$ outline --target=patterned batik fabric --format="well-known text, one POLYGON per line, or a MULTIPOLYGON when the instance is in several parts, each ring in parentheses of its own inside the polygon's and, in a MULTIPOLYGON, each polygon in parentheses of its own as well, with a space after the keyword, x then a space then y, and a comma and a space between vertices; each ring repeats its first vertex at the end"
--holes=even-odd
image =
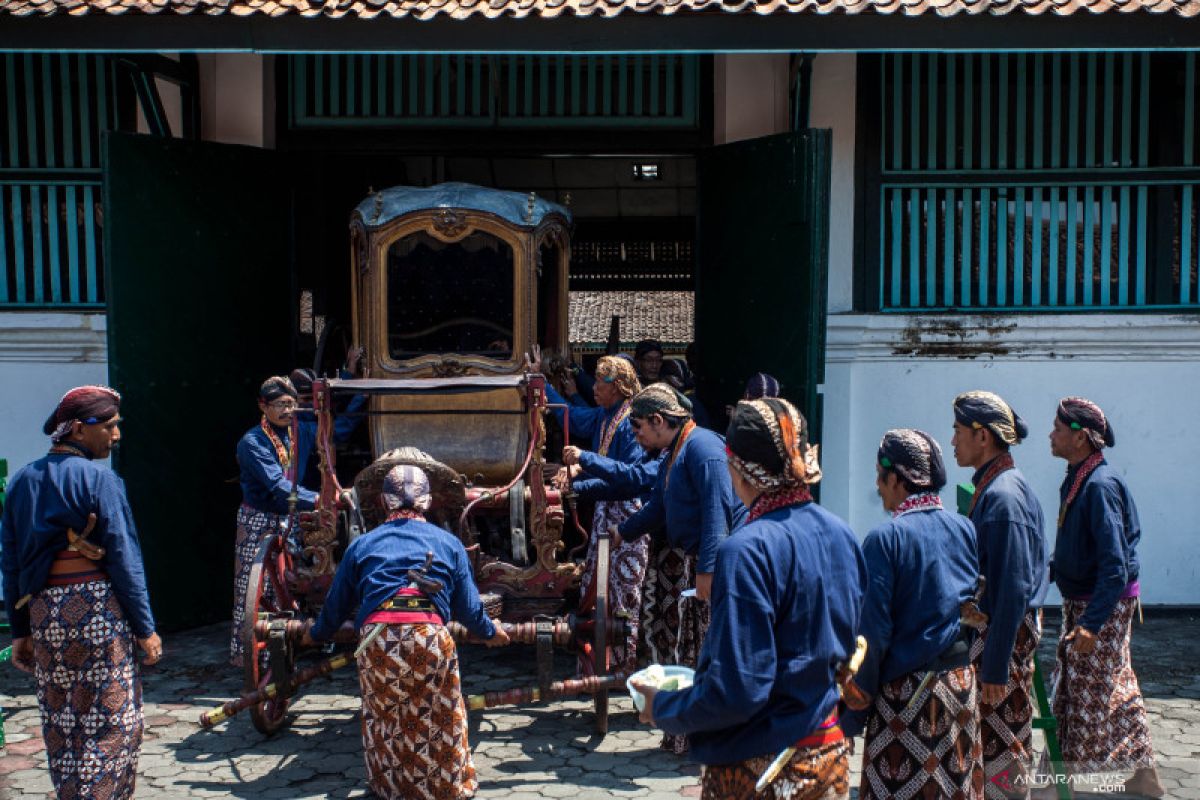
POLYGON ((50 775, 59 800, 120 800, 133 797, 138 756, 143 736, 142 688, 135 659, 135 642, 130 627, 107 579, 80 584, 45 588, 32 599, 30 607, 37 690, 50 775))
POLYGON ((882 685, 866 722, 860 800, 872 798, 922 798, 978 799, 983 797, 984 774, 979 734, 978 705, 979 690, 974 668, 970 665, 938 674, 910 707, 909 703, 926 673, 911 673, 882 685))
POLYGON ((849 797, 849 744, 845 739, 826 744, 798 749, 776 779, 760 793, 755 793, 756 783, 778 754, 765 755, 729 765, 705 766, 701 782, 701 800, 742 800, 746 798, 784 800, 841 800, 849 797))
MULTIPOLYGON (((1113 613, 1098 632, 1095 649, 1087 655, 1079 655, 1069 643, 1060 637, 1055 665, 1050 682, 1053 689, 1052 708, 1058 723, 1058 732, 1064 760, 1074 772, 1083 774, 1107 771, 1126 771, 1154 765, 1154 755, 1144 702, 1130 660, 1131 625, 1138 598, 1120 599, 1113 613)), ((1087 606, 1086 601, 1063 599, 1063 633, 1074 629, 1087 606)))
MULTIPOLYGON (((478 787, 468 740, 468 719, 461 691, 457 652, 451 634, 441 625, 423 623, 415 624, 388 624, 357 658, 362 699, 362 733, 369 788, 383 800, 455 800, 473 797, 478 787)), ((359 632, 363 637, 374 627, 368 624, 359 632)))
MULTIPOLYGON (((695 558, 686 554, 682 549, 671 547, 665 543, 651 544, 650 566, 647 570, 642 603, 642 620, 643 640, 650 663, 681 665, 696 668, 700 649, 710 621, 710 604, 695 597, 680 597, 683 591, 695 585, 695 558)), ((686 736, 664 734, 661 748, 683 755, 688 749, 686 736)))
MULTIPOLYGON (((609 553, 608 600, 609 615, 626 620, 630 627, 625 646, 612 648, 610 654, 609 671, 630 674, 637 670, 637 649, 643 589, 649 555, 649 537, 644 536, 632 542, 624 542, 609 553)), ((582 583, 583 596, 589 596, 596 571, 596 555, 599 535, 633 515, 641 507, 638 500, 624 501, 599 501, 596 505, 582 583)), ((580 675, 592 675, 592 661, 581 656, 578 663, 580 675)))
MULTIPOLYGON (((245 601, 251 571, 262 543, 268 537, 282 529, 286 516, 253 509, 243 503, 239 508, 237 516, 237 535, 235 549, 234 591, 230 648, 230 663, 236 667, 241 667, 243 653, 242 630, 245 613, 245 601)), ((264 582, 264 597, 269 601, 273 601, 274 595, 273 588, 269 580, 264 582)))
MULTIPOLYGON (((1006 798, 1022 792, 1004 788, 1023 785, 1017 778, 1027 775, 1032 766, 1032 739, 1034 658, 1041 636, 1041 610, 1030 610, 1023 618, 1009 663, 1009 675, 1002 701, 995 706, 980 702, 980 730, 986 779, 985 788, 987 798, 1006 798)), ((973 643, 971 652, 972 662, 978 670, 987 635, 986 629, 973 643)))

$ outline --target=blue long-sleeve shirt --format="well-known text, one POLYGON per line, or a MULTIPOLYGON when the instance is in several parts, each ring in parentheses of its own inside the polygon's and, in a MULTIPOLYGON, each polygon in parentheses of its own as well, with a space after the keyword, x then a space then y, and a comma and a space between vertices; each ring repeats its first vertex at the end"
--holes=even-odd
POLYGON ((736 530, 720 546, 713 579, 711 624, 703 642, 693 687, 681 691, 657 693, 652 710, 655 721, 667 733, 689 735, 692 756, 703 764, 727 764, 758 756, 773 755, 814 731, 835 707, 839 696, 835 681, 836 666, 853 652, 867 576, 865 562, 853 533, 843 521, 813 502, 775 510, 736 530))
POLYGON ((332 638, 344 620, 355 614, 356 627, 361 628, 368 616, 400 589, 411 585, 407 574, 410 569, 420 570, 425 564, 426 553, 432 551, 435 559, 426 576, 442 583, 443 588, 430 598, 444 621, 456 620, 478 637, 489 639, 495 634, 494 626, 484 610, 474 581, 468 556, 460 541, 445 530, 424 521, 402 519, 386 523, 359 537, 350 544, 339 564, 323 608, 310 634, 317 640, 332 638))
MULTIPOLYGON (((981 574, 987 579, 980 609, 989 616, 986 642, 981 660, 981 680, 986 683, 1004 684, 1008 681, 1010 659, 1020 625, 1027 611, 1041 607, 1048 587, 1048 566, 1042 509, 1033 489, 1020 471, 1014 468, 1001 472, 983 490, 970 516, 975 526, 981 574)), ((984 465, 974 474, 973 481, 977 485, 989 465, 984 465)))
MULTIPOLYGON (((1051 573, 1063 596, 1074 599, 1091 598, 1078 623, 1093 633, 1097 633, 1110 616, 1128 584, 1137 580, 1140 568, 1136 550, 1141 534, 1137 510, 1126 482, 1106 461, 1102 462, 1087 478, 1071 505, 1057 534, 1051 573)), ((1069 469, 1060 491, 1060 501, 1064 501, 1080 465, 1069 469)))
MULTIPOLYGON (((881 685, 925 667, 957 640, 960 634, 960 605, 972 598, 979 572, 975 530, 969 520, 938 508, 905 513, 869 531, 862 546, 869 576, 860 632, 868 642, 867 654, 854 682, 871 696, 877 695, 881 685)), ((847 734, 855 735, 861 731, 867 715, 867 710, 844 715, 842 725, 847 734)))
MULTIPOLYGON (((237 446, 237 459, 240 471, 240 481, 244 503, 257 510, 278 514, 288 514, 288 501, 292 486, 281 465, 274 446, 260 425, 255 425, 244 434, 237 446)), ((316 440, 316 420, 299 422, 296 451, 296 475, 301 479, 307 468, 308 460, 314 449, 316 440)), ((319 493, 298 485, 297 510, 314 509, 319 493)), ((288 428, 274 428, 285 448, 290 446, 290 432, 288 428)))
POLYGON ((149 601, 139 540, 122 481, 114 472, 83 457, 52 453, 19 469, 10 482, 0 528, 0 569, 3 573, 4 597, 14 638, 30 635, 29 607, 15 608, 19 598, 39 592, 45 585, 55 553, 68 547, 67 528, 83 533, 90 513, 97 514, 96 526, 86 540, 106 550, 98 564, 107 574, 116 597, 136 637, 145 638, 156 630, 149 601))
POLYGON ((724 441, 720 435, 696 426, 685 441, 669 471, 664 461, 659 470, 651 497, 639 511, 621 523, 618 530, 623 539, 632 540, 659 528, 664 528, 669 543, 697 557, 696 573, 711 573, 714 568, 717 551, 725 537, 745 519, 746 509, 734 494, 728 472, 724 441))
POLYGON ((626 500, 636 498, 647 500, 656 480, 659 468, 666 456, 663 452, 651 456, 644 452, 640 461, 633 463, 625 463, 588 451, 581 451, 579 462, 584 475, 573 482, 573 488, 580 498, 591 500, 626 500))
MULTIPOLYGON (((566 404, 570 406, 569 422, 572 437, 589 437, 591 441, 591 450, 598 452, 602 441, 604 429, 620 411, 622 404, 618 403, 608 408, 584 405, 581 398, 577 395, 570 401, 564 398, 551 386, 547 383, 546 391, 549 402, 559 404, 566 404)), ((627 416, 618 425, 609 444, 606 455, 613 460, 629 463, 634 463, 643 459, 644 453, 637 441, 627 416)), ((564 418, 564 410, 557 407, 554 411, 561 424, 564 418)))

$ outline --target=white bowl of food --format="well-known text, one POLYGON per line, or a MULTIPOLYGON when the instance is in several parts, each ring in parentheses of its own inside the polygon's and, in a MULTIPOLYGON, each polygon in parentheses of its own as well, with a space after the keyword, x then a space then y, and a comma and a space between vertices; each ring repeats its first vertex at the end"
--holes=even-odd
POLYGON ((674 665, 662 665, 654 664, 629 676, 626 682, 627 688, 636 708, 640 712, 644 710, 645 702, 645 696, 634 688, 635 683, 651 686, 663 691, 674 691, 684 689, 693 685, 695 672, 692 668, 674 665))

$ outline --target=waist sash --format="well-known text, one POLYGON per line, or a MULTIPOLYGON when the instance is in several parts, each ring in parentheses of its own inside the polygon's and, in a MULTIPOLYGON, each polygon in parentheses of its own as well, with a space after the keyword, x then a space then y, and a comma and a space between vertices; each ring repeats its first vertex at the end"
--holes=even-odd
POLYGON ((796 741, 792 746, 797 749, 809 748, 823 745, 842 740, 846 737, 840 726, 840 721, 835 708, 814 732, 796 741))
POLYGON ((440 625, 444 623, 432 600, 417 589, 409 587, 398 590, 394 596, 386 600, 364 620, 364 624, 382 623, 387 624, 403 624, 430 623, 440 625))
POLYGON ((46 582, 46 586, 56 586, 77 585, 107 578, 106 573, 100 565, 88 559, 78 552, 71 550, 59 550, 55 555, 46 582))

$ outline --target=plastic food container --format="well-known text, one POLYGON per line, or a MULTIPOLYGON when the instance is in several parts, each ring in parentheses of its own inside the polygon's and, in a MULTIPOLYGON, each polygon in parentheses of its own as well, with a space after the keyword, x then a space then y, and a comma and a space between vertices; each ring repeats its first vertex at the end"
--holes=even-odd
POLYGON ((690 667, 671 665, 652 665, 631 675, 625 683, 636 708, 640 712, 644 710, 645 702, 645 696, 636 690, 633 684, 637 682, 641 683, 654 682, 656 670, 661 670, 661 679, 657 682, 661 691, 671 691, 689 687, 693 684, 695 671, 690 667))

